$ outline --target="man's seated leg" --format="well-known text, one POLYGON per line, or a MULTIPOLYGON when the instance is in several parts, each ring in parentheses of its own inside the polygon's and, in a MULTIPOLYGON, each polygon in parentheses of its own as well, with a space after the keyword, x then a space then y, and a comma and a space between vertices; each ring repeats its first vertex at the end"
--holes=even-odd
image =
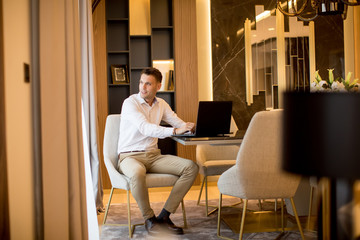
POLYGON ((163 227, 159 226, 161 225, 155 216, 154 212, 151 208, 149 200, 148 190, 146 186, 146 162, 144 165, 142 162, 143 159, 136 155, 136 159, 133 157, 129 156, 125 158, 120 158, 119 170, 125 175, 130 178, 130 188, 133 196, 137 203, 144 218, 145 222, 145 228, 149 234, 154 235, 162 234, 164 231, 163 227))
POLYGON ((179 176, 179 178, 173 187, 168 199, 165 204, 163 209, 160 214, 157 218, 161 223, 163 223, 167 230, 175 234, 183 234, 183 229, 177 226, 173 223, 169 217, 170 213, 174 213, 182 200, 192 185, 198 173, 198 168, 197 164, 190 160, 181 158, 176 156, 168 155, 160 155, 156 161, 150 166, 149 172, 174 174, 173 175, 179 176))

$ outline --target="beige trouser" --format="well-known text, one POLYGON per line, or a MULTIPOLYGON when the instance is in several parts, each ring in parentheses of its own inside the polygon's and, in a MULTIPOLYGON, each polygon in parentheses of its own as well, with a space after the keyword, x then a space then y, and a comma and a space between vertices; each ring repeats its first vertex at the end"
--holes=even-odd
POLYGON ((136 201, 140 209, 145 220, 154 216, 154 212, 150 206, 148 191, 146 185, 146 173, 166 173, 175 175, 179 177, 172 190, 164 206, 167 211, 171 213, 174 213, 182 200, 192 185, 198 173, 198 165, 190 160, 171 155, 161 155, 160 150, 154 150, 156 151, 144 152, 140 152, 124 153, 119 155, 118 169, 125 175, 130 178, 130 187, 132 194, 136 201))

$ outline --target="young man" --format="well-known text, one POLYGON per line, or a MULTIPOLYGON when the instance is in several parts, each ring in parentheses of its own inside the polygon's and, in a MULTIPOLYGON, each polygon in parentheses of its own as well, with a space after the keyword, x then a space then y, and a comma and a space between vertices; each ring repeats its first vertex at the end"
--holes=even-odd
POLYGON ((162 77, 160 71, 154 68, 149 68, 142 71, 139 84, 139 93, 132 95, 124 101, 121 114, 120 133, 118 149, 119 157, 118 168, 122 173, 130 178, 130 186, 132 194, 136 201, 140 209, 145 220, 145 227, 149 234, 155 234, 165 231, 175 234, 183 234, 183 229, 174 225, 174 223, 170 220, 169 215, 175 212, 181 201, 192 185, 198 173, 198 166, 193 161, 170 155, 162 155, 157 145, 158 138, 165 138, 175 134, 180 134, 194 129, 194 123, 186 123, 177 116, 163 99, 156 97, 156 93, 160 89, 162 77), (159 216, 155 217, 154 212, 150 206, 148 192, 145 181, 147 172, 156 173, 166 173, 179 176, 159 216), (164 127, 159 125, 162 120, 174 127, 164 127))

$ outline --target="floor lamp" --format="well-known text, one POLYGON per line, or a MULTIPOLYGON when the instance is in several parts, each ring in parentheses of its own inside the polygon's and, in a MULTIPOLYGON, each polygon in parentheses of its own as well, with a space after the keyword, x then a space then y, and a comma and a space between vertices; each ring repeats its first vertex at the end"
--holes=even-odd
POLYGON ((336 196, 334 193, 336 189, 336 182, 340 180, 345 180, 352 181, 360 178, 360 94, 352 93, 310 93, 288 92, 284 94, 284 140, 283 169, 293 173, 309 176, 325 177, 329 179, 328 194, 322 195, 326 200, 322 206, 324 209, 329 208, 322 215, 322 228, 321 226, 319 239, 343 239, 338 230, 336 196))

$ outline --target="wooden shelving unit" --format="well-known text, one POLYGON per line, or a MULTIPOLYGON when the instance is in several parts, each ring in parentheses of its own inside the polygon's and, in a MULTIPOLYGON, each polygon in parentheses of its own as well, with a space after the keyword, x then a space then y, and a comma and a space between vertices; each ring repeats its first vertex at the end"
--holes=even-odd
MULTIPOLYGON (((128 96, 138 93, 139 80, 142 69, 154 66, 154 62, 162 61, 170 64, 169 67, 161 70, 163 74, 163 80, 162 84, 167 86, 169 71, 172 70, 174 86, 171 90, 167 88, 158 93, 158 97, 162 98, 167 101, 173 110, 175 110, 175 82, 174 59, 174 51, 173 10, 173 0, 150 0, 150 26, 151 32, 149 35, 145 34, 141 35, 131 35, 130 26, 130 21, 137 21, 131 18, 129 5, 131 0, 106 0, 106 38, 107 48, 106 52, 107 58, 107 66, 108 106, 108 113, 111 114, 121 113, 121 107, 123 102, 128 96), (113 84, 112 79, 111 66, 116 64, 127 65, 129 78, 129 83, 125 84, 113 84)), ((159 148, 161 148, 163 153, 171 153, 176 154, 176 144, 168 140, 159 140, 159 148)))

